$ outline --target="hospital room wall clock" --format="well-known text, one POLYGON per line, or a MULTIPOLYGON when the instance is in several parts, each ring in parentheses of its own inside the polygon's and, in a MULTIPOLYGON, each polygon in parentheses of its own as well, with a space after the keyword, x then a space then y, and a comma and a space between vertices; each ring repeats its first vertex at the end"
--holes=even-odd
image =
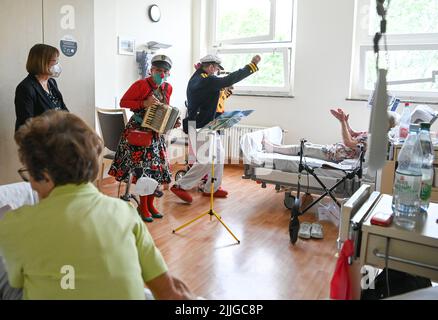
POLYGON ((158 5, 154 4, 150 6, 148 10, 148 15, 152 22, 157 22, 160 20, 161 16, 161 11, 158 5))

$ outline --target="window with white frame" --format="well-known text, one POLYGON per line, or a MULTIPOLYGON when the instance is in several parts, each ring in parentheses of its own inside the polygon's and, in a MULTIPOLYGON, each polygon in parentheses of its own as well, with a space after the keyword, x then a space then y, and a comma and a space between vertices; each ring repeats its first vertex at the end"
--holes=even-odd
POLYGON ((225 71, 230 72, 237 70, 250 62, 252 57, 258 53, 261 57, 259 68, 264 71, 258 72, 234 85, 234 93, 248 94, 287 95, 291 95, 292 41, 294 6, 294 0, 211 0, 212 10, 211 29, 209 50, 216 53, 221 57, 225 71))
MULTIPOLYGON (((438 97, 438 0, 391 0, 387 12, 387 51, 385 51, 384 38, 380 42, 380 49, 379 68, 387 68, 388 89, 392 94, 405 99, 432 101, 438 97)), ((373 38, 376 32, 380 31, 380 19, 376 12, 376 0, 356 0, 356 13, 355 40, 352 71, 350 96, 354 98, 366 98, 374 88, 376 77, 376 59, 373 49, 373 38)), ((389 5, 386 0, 385 5, 389 5)))

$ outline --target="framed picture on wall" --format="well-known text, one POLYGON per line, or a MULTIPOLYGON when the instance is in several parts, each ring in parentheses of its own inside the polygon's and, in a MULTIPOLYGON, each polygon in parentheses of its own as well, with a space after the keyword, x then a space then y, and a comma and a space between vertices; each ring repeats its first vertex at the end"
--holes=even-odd
POLYGON ((135 51, 135 39, 131 38, 123 37, 119 36, 118 39, 118 54, 121 55, 134 55, 135 51))

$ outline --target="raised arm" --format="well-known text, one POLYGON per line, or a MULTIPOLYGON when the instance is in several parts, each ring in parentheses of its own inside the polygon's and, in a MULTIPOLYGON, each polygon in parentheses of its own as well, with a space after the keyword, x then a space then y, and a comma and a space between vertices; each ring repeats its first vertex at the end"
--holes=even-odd
POLYGON ((363 132, 359 132, 352 130, 349 124, 349 114, 347 114, 340 108, 335 109, 331 109, 330 111, 333 116, 340 121, 346 121, 346 125, 349 132, 352 137, 355 137, 359 135, 363 134, 363 132))
POLYGON ((342 109, 338 108, 337 110, 331 109, 330 111, 333 116, 340 121, 341 125, 341 132, 343 140, 343 142, 347 147, 354 148, 358 144, 358 140, 356 138, 360 133, 361 132, 356 132, 351 129, 348 122, 349 116, 349 115, 345 113, 342 109))
POLYGON ((348 128, 348 122, 345 120, 341 121, 340 120, 341 126, 341 127, 343 142, 345 145, 346 146, 350 148, 354 148, 357 146, 358 142, 351 134, 348 128))
POLYGON ((362 134, 364 133, 359 131, 354 131, 353 128, 352 130, 349 124, 349 114, 346 114, 346 122, 347 128, 351 136, 355 138, 356 137, 362 134))
POLYGON ((252 58, 251 62, 244 67, 236 71, 235 71, 224 77, 209 77, 208 87, 214 90, 219 90, 224 88, 229 87, 236 83, 240 81, 259 70, 257 66, 261 59, 260 55, 256 55, 252 58))

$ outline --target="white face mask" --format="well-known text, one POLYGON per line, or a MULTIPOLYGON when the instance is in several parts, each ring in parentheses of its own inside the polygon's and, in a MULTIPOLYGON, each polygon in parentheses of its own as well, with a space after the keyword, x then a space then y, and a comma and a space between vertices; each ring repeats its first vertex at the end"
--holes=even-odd
POLYGON ((61 65, 58 63, 50 67, 49 72, 50 70, 51 76, 51 77, 55 78, 59 77, 62 71, 61 65))

